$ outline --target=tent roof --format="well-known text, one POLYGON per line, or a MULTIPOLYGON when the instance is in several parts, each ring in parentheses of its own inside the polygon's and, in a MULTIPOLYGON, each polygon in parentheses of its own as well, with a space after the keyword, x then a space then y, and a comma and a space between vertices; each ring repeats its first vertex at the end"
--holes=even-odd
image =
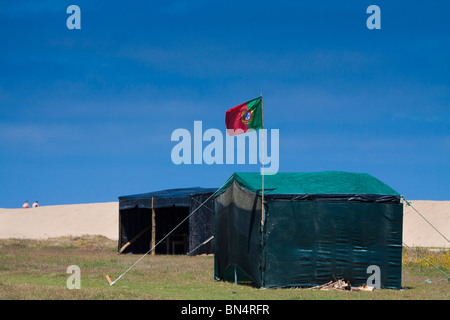
POLYGON ((218 189, 216 188, 208 188, 192 187, 190 188, 183 188, 163 190, 147 193, 137 194, 133 195, 119 196, 119 209, 128 209, 137 206, 140 208, 152 208, 152 197, 153 199, 153 207, 157 208, 174 206, 181 207, 190 207, 190 200, 191 196, 200 194, 213 193, 218 189))
MULTIPOLYGON (((264 175, 264 194, 272 195, 273 194, 360 194, 393 195, 397 196, 401 195, 384 183, 372 176, 366 173, 355 173, 339 171, 326 171, 322 172, 303 172, 279 173, 272 175, 264 175)), ((217 192, 217 195, 226 190, 234 180, 242 187, 254 193, 261 193, 262 179, 260 173, 248 172, 238 172, 233 174, 226 184, 217 192)))
POLYGON ((190 195, 208 193, 216 191, 218 189, 194 187, 186 188, 170 189, 151 192, 147 193, 137 194, 133 195, 119 196, 119 200, 125 200, 141 198, 172 198, 189 197, 190 195))

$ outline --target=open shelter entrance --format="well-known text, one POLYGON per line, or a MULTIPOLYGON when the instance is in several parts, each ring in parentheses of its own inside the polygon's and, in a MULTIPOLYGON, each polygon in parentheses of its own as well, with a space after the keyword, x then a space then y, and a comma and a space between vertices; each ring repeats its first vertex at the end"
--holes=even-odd
MULTIPOLYGON (((150 193, 119 197, 119 230, 118 253, 131 253, 140 254, 145 253, 154 248, 151 254, 188 254, 212 236, 213 230, 214 201, 211 196, 217 189, 191 188, 184 188, 159 191, 150 193), (206 201, 205 205, 199 206, 206 201)), ((213 253, 213 240, 200 247, 192 254, 213 253)))

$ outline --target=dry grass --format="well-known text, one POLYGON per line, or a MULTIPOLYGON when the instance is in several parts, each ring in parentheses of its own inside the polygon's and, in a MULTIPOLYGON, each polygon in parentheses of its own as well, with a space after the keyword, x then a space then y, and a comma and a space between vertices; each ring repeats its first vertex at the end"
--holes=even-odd
MULTIPOLYGON (((140 258, 140 255, 117 255, 117 242, 100 236, 90 237, 58 238, 44 241, 22 240, 13 239, 0 241, 0 300, 40 300, 44 299, 79 300, 109 300, 126 299, 137 300, 141 299, 152 300, 197 300, 201 299, 224 300, 274 300, 325 299, 355 300, 362 299, 419 299, 448 300, 450 296, 450 282, 442 279, 444 275, 425 263, 408 249, 404 250, 402 283, 405 290, 376 290, 372 292, 329 292, 295 288, 287 289, 259 289, 249 285, 236 285, 232 283, 220 282, 213 280, 214 256, 189 257, 184 255, 172 256, 159 255, 146 257, 112 287, 108 285, 105 277, 106 273, 114 280, 140 258), (81 270, 81 290, 69 290, 65 284, 70 274, 66 273, 69 265, 78 265, 81 270)), ((427 257, 446 272, 449 273, 449 251, 419 249, 422 255, 427 257)))

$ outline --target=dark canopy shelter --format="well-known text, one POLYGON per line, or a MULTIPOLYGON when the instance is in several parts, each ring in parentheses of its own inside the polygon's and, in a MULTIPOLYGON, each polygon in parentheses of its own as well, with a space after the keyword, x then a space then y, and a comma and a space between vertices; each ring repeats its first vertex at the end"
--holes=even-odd
POLYGON ((274 175, 265 175, 264 194, 264 221, 262 225, 261 199, 261 175, 257 173, 235 173, 215 196, 215 279, 231 281, 249 279, 260 287, 306 287, 320 285, 343 278, 354 286, 365 284, 373 271, 372 266, 379 267, 380 287, 401 289, 402 235, 403 210, 402 197, 387 185, 368 174, 329 171, 313 173, 278 173, 274 175))
MULTIPOLYGON (((142 194, 123 196, 119 196, 119 236, 118 247, 119 253, 146 253, 161 240, 166 237, 155 249, 155 253, 162 254, 187 254, 213 235, 213 228, 214 201, 211 196, 217 189, 208 189, 196 187, 177 189, 165 190, 142 194), (210 197, 212 198, 199 208, 198 207, 210 197), (181 225, 171 232, 180 222, 181 225), (185 222, 181 222, 189 216, 185 222), (152 246, 152 238, 155 242, 152 246)), ((195 250, 192 254, 213 253, 213 240, 195 250)))

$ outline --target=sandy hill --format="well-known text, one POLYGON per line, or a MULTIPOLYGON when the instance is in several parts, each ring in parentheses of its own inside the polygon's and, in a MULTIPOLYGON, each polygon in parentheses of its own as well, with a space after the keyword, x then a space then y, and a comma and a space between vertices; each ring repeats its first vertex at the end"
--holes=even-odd
POLYGON ((107 203, 78 204, 68 205, 42 206, 41 207, 28 209, 0 209, 0 238, 44 239, 53 237, 68 236, 93 235, 102 235, 111 239, 118 239, 118 202, 111 202, 107 203))
MULTIPOLYGON (((118 240, 118 202, 110 202, 108 203, 76 204, 70 205, 43 206, 32 209, 0 209, 0 238, 4 239, 9 238, 42 239, 64 236, 101 235, 114 240, 118 240)), ((418 214, 409 206, 405 206, 404 213, 403 241, 410 246, 435 247, 450 247, 450 243, 445 239, 418 214)), ((448 239, 450 239, 450 201, 411 201, 412 205, 435 227, 448 239)))
POLYGON ((403 237, 403 241, 409 246, 434 247, 443 247, 450 248, 450 244, 443 236, 450 240, 450 201, 425 201, 410 201, 411 205, 422 215, 420 215, 410 206, 405 206, 404 210, 403 237), (433 228, 435 228, 443 235, 441 235, 433 228))

